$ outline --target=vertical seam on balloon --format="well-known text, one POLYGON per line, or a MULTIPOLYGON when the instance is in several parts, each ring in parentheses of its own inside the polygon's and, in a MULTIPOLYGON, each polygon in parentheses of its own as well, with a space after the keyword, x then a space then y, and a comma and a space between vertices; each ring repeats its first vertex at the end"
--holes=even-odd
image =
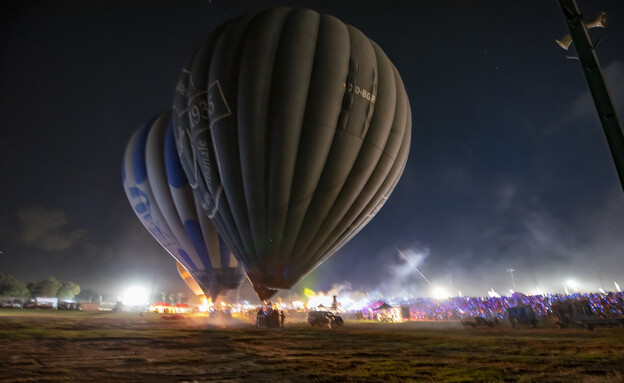
MULTIPOLYGON (((231 241, 238 244, 231 248, 240 248, 239 252, 241 257, 245 256, 245 249, 244 230, 236 217, 233 210, 233 206, 229 202, 228 195, 224 188, 223 195, 219 202, 221 212, 218 214, 225 220, 221 221, 225 223, 231 235, 231 241), (228 212, 221 211, 228 208, 228 212)), ((212 57, 207 69, 209 73, 214 65, 214 53, 220 44, 225 44, 224 40, 228 38, 227 33, 239 23, 246 23, 240 27, 242 28, 238 39, 232 42, 237 45, 234 48, 233 63, 237 62, 236 58, 240 56, 242 48, 240 37, 244 35, 249 25, 249 17, 247 18, 240 18, 228 25, 217 39, 214 48, 212 57)), ((215 160, 219 168, 220 179, 223 181, 224 173, 218 153, 216 140, 214 138, 214 129, 210 129, 213 147, 215 151, 215 160)), ((237 75, 238 71, 235 68, 230 71, 230 76, 228 83, 238 84, 237 75)), ((236 86, 232 86, 233 90, 228 95, 231 99, 236 100, 238 96, 236 86)), ((237 119, 237 113, 233 113, 231 118, 237 119)), ((238 171, 238 178, 240 181, 240 165, 238 171)), ((236 127, 236 121, 232 121, 232 126, 236 127)), ((225 188, 225 183, 221 181, 221 185, 225 188)), ((227 48, 221 47, 221 52, 227 48)), ((242 207, 239 210, 245 211, 242 207)), ((228 37, 232 39, 233 35, 228 37)), ((208 78, 210 79, 210 72, 208 78)))
MULTIPOLYGON (((291 9, 284 8, 284 13, 276 15, 280 17, 270 17, 262 23, 270 23, 272 26, 263 37, 267 40, 268 45, 265 56, 266 61, 262 60, 266 65, 262 74, 258 71, 252 73, 256 76, 262 76, 259 90, 261 94, 266 95, 257 101, 262 104, 257 107, 259 123, 263 124, 264 133, 263 137, 257 137, 264 142, 258 146, 263 153, 265 158, 247 159, 247 163, 243 161, 243 150, 239 151, 241 163, 241 172, 243 179, 244 192, 249 213, 248 218, 254 256, 254 264, 265 256, 268 248, 266 244, 268 211, 266 210, 269 198, 266 186, 268 185, 269 178, 270 148, 266 148, 271 141, 271 128, 269 119, 270 115, 269 110, 273 96, 273 89, 272 85, 275 78, 275 62, 285 24, 292 13, 291 9), (248 169, 253 161, 259 161, 260 165, 255 168, 263 173, 256 180, 252 176, 249 182, 245 182, 242 166, 246 165, 248 169), (256 181, 265 186, 259 189, 261 193, 258 204, 254 204, 255 184, 249 184, 256 181), (264 217, 258 216, 264 213, 264 217)), ((270 11, 257 15, 271 15, 276 13, 270 11)), ((239 133, 239 146, 242 144, 239 133)), ((245 107, 249 108, 251 104, 247 103, 245 107)), ((257 146, 252 143, 252 147, 257 146)))
MULTIPOLYGON (((305 216, 306 216, 315 193, 318 187, 318 183, 322 176, 323 170, 322 168, 313 191, 311 192, 310 199, 305 209, 302 213, 303 218, 300 220, 294 240, 290 248, 288 249, 289 253, 292 252, 296 245, 303 226, 305 221, 305 216)), ((316 64, 318 56, 320 39, 319 38, 323 22, 325 16, 321 15, 319 19, 319 26, 317 30, 317 41, 315 51, 314 64, 316 64)), ((334 138, 338 129, 338 125, 341 113, 339 112, 334 125, 330 126, 316 122, 313 123, 318 127, 324 126, 334 131, 334 138)), ((309 107, 306 107, 304 114, 303 124, 309 120, 315 121, 310 115, 309 107)), ((296 161, 293 176, 293 182, 297 175, 300 171, 300 161, 296 161)), ((297 154, 301 151, 302 140, 305 132, 302 128, 302 132, 298 145, 297 154)), ((347 39, 350 45, 350 34, 346 25, 340 21, 337 22, 346 29, 347 39)), ((331 142, 330 146, 327 150, 327 154, 323 160, 323 168, 324 168, 331 149, 331 142)), ((293 199, 290 197, 288 211, 293 210, 293 199)), ((308 196, 304 196, 294 203, 298 204, 308 199, 308 196)), ((312 69, 311 78, 312 79, 316 70, 318 65, 313 65, 312 69)), ((286 226, 292 218, 290 212, 286 218, 286 226)), ((284 246, 284 240, 279 252, 283 252, 284 246)), ((292 273, 295 275, 300 268, 296 268, 292 273)), ((308 99, 311 88, 309 85, 308 92, 308 99)))
MULTIPOLYGON (((310 70, 307 74, 307 78, 304 105, 301 116, 294 116, 289 121, 298 121, 299 125, 297 128, 299 131, 299 135, 294 156, 295 163, 289 177, 289 191, 283 195, 287 195, 286 212, 284 218, 275 216, 280 206, 274 206, 271 210, 270 197, 268 194, 266 204, 269 214, 267 214, 267 235, 272 236, 270 229, 273 228, 269 219, 271 214, 274 215, 273 219, 274 223, 278 217, 282 226, 282 235, 277 243, 273 242, 267 246, 267 250, 272 249, 267 254, 267 263, 275 263, 277 257, 282 256, 281 247, 283 240, 283 234, 284 226, 288 217, 288 209, 287 207, 290 203, 294 179, 296 172, 296 161, 301 143, 301 139, 306 110, 305 106, 309 98, 310 87, 314 66, 312 63, 310 70)), ((316 32, 314 37, 313 60, 316 55, 318 43, 318 37, 320 25, 320 15, 314 11, 316 18, 316 32)), ((268 152, 270 161, 274 162, 282 159, 272 157, 274 150, 273 146, 275 143, 273 137, 274 129, 269 129, 270 135, 269 139, 270 147, 268 152)), ((276 176, 273 172, 273 166, 267 163, 268 175, 267 185, 269 185, 271 180, 276 176)), ((280 41, 278 44, 278 51, 276 51, 275 60, 277 60, 277 56, 280 51, 285 32, 285 21, 280 36, 280 41)), ((272 102, 267 118, 272 115, 275 119, 279 114, 280 118, 287 119, 287 116, 281 116, 272 106, 272 102)), ((282 264, 289 264, 288 259, 282 259, 282 264)), ((277 78, 275 72, 278 68, 274 67, 274 73, 273 78, 277 78)), ((293 11, 287 16, 292 17, 296 11, 293 11)), ((272 83, 271 92, 275 90, 272 83)), ((285 120, 281 123, 286 124, 285 120)), ((273 240, 277 241, 277 237, 273 240)))
MULTIPOLYGON (((377 150, 379 154, 375 163, 358 195, 345 210, 341 217, 338 219, 338 223, 325 237, 322 243, 313 248, 312 259, 316 258, 320 261, 326 258, 326 251, 337 238, 348 230, 354 220, 358 217, 359 213, 355 214, 352 210, 354 206, 362 204, 362 192, 366 190, 383 154, 383 148, 367 139, 370 135, 368 130, 360 152, 361 154, 363 149, 367 145, 377 150), (339 232, 336 229, 341 227, 347 227, 339 232)), ((386 106, 389 110, 395 110, 392 114, 389 128, 384 143, 384 147, 387 142, 396 116, 397 104, 397 83, 392 69, 392 65, 381 49, 371 41, 375 53, 377 65, 376 65, 378 77, 377 82, 379 81, 379 77, 384 71, 380 68, 384 67, 389 72, 386 81, 393 81, 391 89, 395 92, 394 104, 386 106)), ((379 87, 375 86, 373 91, 371 92, 378 100, 382 99, 379 94, 379 87)), ((359 154, 354 167, 360 160, 359 154)), ((339 202, 342 194, 338 198, 335 204, 339 202)), ((371 117, 371 126, 373 122, 373 117, 371 117)), ((383 114, 384 110, 379 111, 383 114)), ((333 211, 334 207, 330 210, 333 211)))
POLYGON ((167 124, 166 123, 167 119, 171 117, 169 113, 165 112, 160 115, 154 122, 146 138, 146 149, 145 153, 146 161, 146 168, 151 187, 154 200, 160 212, 162 217, 169 228, 172 236, 176 239, 180 248, 184 249, 186 253, 194 263, 201 260, 199 256, 195 257, 191 250, 186 243, 186 238, 184 229, 182 228, 178 213, 170 191, 166 175, 165 150, 165 136, 167 124))
MULTIPOLYGON (((390 183, 389 188, 382 187, 388 180, 388 178, 392 173, 396 161, 395 160, 388 170, 388 172, 381 181, 379 189, 373 196, 352 222, 351 225, 355 225, 354 230, 350 233, 344 233, 328 248, 332 249, 328 253, 332 254, 337 251, 358 233, 372 218, 371 213, 377 209, 379 204, 380 196, 383 198, 388 190, 394 189, 391 185, 395 182, 390 183), (383 188, 386 191, 379 193, 383 188)), ((394 114, 399 112, 398 102, 403 102, 405 105, 405 113, 402 115, 403 121, 398 123, 404 125, 403 134, 400 141, 402 143, 397 150, 397 154, 395 157, 396 159, 403 148, 405 137, 408 132, 407 119, 410 112, 409 103, 401 80, 395 67, 392 64, 392 68, 396 83, 401 86, 396 86, 397 98, 397 109, 394 114)), ((400 178, 401 173, 403 172, 399 171, 394 179, 400 178)), ((393 158, 386 153, 384 155, 389 158, 393 158)), ((402 169, 405 167, 405 161, 403 161, 402 169)), ((375 212, 373 216, 377 213, 375 212)))
MULTIPOLYGON (((354 168, 360 158, 365 138, 369 131, 371 121, 374 110, 373 109, 367 109, 366 128, 362 130, 361 135, 358 135, 351 131, 343 130, 342 132, 354 136, 362 141, 357 154, 349 171, 345 178, 340 190, 336 195, 336 197, 329 208, 328 213, 323 219, 321 224, 316 229, 311 239, 303 250, 303 252, 311 256, 311 263, 315 265, 316 261, 314 259, 316 254, 308 254, 313 242, 322 239, 317 238, 318 234, 327 223, 327 220, 334 209, 336 204, 340 202, 342 194, 350 178, 354 168)), ((370 47, 374 54, 375 64, 372 69, 374 78, 373 81, 373 94, 377 95, 377 80, 378 82, 377 74, 379 70, 378 67, 378 59, 377 54, 369 39, 365 39, 368 44, 369 42, 370 47)), ((373 104, 369 102, 369 108, 373 104)), ((326 235, 331 235, 331 230, 330 232, 326 235)), ((353 105, 353 99, 350 104, 353 105)))
MULTIPOLYGON (((330 206, 321 203, 321 207, 326 207, 328 213, 331 212, 334 205, 339 198, 342 191, 356 163, 362 148, 363 137, 361 135, 365 136, 368 131, 368 124, 371 122, 368 119, 364 121, 364 126, 359 135, 349 130, 345 130, 347 121, 337 134, 347 134, 355 137, 361 141, 358 149, 358 153, 353 157, 353 161, 350 165, 348 172, 345 176, 340 186, 340 190, 335 192, 335 196, 330 206)), ((303 227, 313 232, 307 240, 304 236, 302 241, 298 236, 294 249, 299 249, 301 253, 310 255, 307 253, 313 239, 314 239, 325 222, 324 218, 319 218, 322 220, 321 224, 314 224, 306 214, 306 219, 303 227)), ((372 69, 374 73, 377 67, 377 57, 374 48, 370 42, 370 39, 366 38, 363 34, 354 28, 348 26, 349 35, 354 37, 351 39, 362 39, 363 45, 368 44, 367 48, 369 48, 375 61, 375 64, 372 69), (355 33, 351 34, 351 30, 355 30, 355 33)), ((350 65, 350 72, 351 70, 351 62, 357 63, 357 71, 353 77, 351 77, 355 85, 360 74, 359 61, 356 56, 355 59, 352 54, 350 65)), ((328 168, 326 164, 319 180, 319 183, 326 179, 324 176, 326 171, 328 168)), ((367 49, 363 47, 362 54, 362 58, 365 58, 365 56, 367 49)), ((316 193, 319 192, 318 184, 312 202, 315 202, 316 193)), ((352 108, 354 101, 351 101, 349 107, 352 108)), ((376 78, 376 74, 374 74, 373 82, 376 78)), ((331 155, 333 151, 331 148, 329 154, 331 155)), ((354 47, 352 43, 350 47, 354 47)), ((345 93, 350 95, 350 92, 345 93)), ((351 73, 347 76, 350 77, 351 73)))

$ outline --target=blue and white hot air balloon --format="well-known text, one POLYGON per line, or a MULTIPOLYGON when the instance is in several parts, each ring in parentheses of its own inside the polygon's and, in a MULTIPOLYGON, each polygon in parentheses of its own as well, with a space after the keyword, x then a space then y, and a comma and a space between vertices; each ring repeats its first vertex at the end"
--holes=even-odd
POLYGON ((123 186, 129 201, 138 218, 150 233, 189 273, 207 295, 214 299, 223 291, 237 288, 242 281, 243 271, 229 248, 204 212, 195 192, 189 183, 180 164, 172 129, 170 125, 171 113, 167 112, 160 115, 137 130, 133 135, 127 145, 124 157, 122 171, 123 186))

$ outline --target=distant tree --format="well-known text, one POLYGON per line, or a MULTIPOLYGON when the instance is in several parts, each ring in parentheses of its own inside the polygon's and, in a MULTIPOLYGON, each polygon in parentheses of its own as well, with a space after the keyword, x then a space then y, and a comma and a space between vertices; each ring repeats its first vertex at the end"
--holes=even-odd
POLYGON ((0 274, 0 296, 12 297, 17 298, 23 298, 25 299, 31 296, 31 295, 26 285, 12 276, 8 275, 0 274))
POLYGON ((36 284, 33 282, 28 282, 27 286, 26 286, 29 291, 31 297, 35 297, 36 295, 36 284))
POLYGON ((101 303, 102 298, 101 294, 93 290, 89 289, 85 289, 83 290, 81 289, 80 293, 75 296, 76 300, 85 302, 94 303, 101 303))
POLYGON ((62 283, 53 277, 48 277, 42 281, 38 282, 35 287, 35 296, 44 297, 56 297, 59 290, 62 286, 62 283))
POLYGON ((63 282, 56 295, 60 300, 66 300, 74 298, 74 297, 80 293, 80 287, 76 284, 72 282, 63 282))

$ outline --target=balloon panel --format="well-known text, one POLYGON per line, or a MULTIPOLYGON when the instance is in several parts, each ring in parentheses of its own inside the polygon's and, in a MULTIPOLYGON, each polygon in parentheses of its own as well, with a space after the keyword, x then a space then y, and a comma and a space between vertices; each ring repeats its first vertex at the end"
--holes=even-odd
POLYGON ((201 300, 206 299, 206 297, 203 291, 199 285, 194 279, 188 271, 178 262, 176 262, 177 270, 181 277, 192 292, 201 300))
POLYGON ((242 269, 212 223, 207 219, 193 190, 180 166, 171 127, 169 127, 170 113, 164 113, 135 132, 127 146, 123 166, 123 182, 127 197, 139 219, 150 233, 190 274, 208 295, 215 298, 222 290, 237 288, 242 278, 242 269))

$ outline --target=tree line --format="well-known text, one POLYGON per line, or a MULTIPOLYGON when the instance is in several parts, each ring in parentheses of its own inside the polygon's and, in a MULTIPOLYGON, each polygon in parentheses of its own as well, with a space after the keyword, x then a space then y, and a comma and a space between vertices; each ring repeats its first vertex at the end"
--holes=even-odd
MULTIPOLYGON (((0 274, 0 296, 26 299, 38 297, 56 297, 60 300, 70 300, 82 294, 80 286, 73 282, 62 282, 51 276, 44 279, 36 283, 32 282, 25 284, 14 277, 10 275, 0 274)), ((94 293, 86 289, 85 292, 94 293)))

